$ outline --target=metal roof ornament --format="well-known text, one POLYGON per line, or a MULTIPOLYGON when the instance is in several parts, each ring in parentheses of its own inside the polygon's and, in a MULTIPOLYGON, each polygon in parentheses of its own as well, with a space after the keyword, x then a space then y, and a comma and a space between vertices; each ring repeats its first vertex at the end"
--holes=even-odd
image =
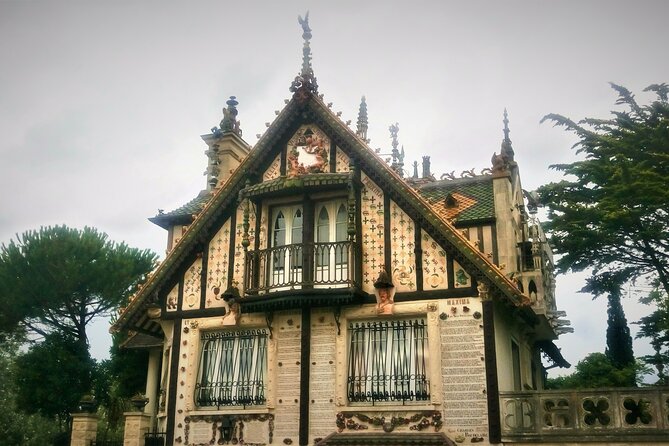
POLYGON ((303 56, 301 72, 295 78, 291 84, 290 90, 298 100, 305 101, 309 93, 317 94, 318 88, 317 81, 312 68, 311 61, 312 56, 310 46, 310 40, 312 37, 311 29, 309 25, 309 12, 307 11, 304 18, 298 15, 298 22, 301 26, 303 30, 302 36, 304 40, 303 51, 303 56))
POLYGON ((510 131, 508 125, 509 124, 508 115, 506 108, 504 110, 503 117, 504 129, 503 127, 504 138, 501 147, 501 155, 506 157, 510 163, 514 161, 514 153, 509 135, 510 131))

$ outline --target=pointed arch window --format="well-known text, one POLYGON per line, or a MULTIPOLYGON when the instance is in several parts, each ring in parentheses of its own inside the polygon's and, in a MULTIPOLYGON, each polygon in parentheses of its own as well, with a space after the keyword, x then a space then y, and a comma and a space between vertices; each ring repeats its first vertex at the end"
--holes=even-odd
POLYGON ((269 286, 276 286, 280 284, 301 282, 302 278, 303 253, 303 208, 299 205, 276 209, 273 214, 271 245, 272 250, 269 282, 269 286))

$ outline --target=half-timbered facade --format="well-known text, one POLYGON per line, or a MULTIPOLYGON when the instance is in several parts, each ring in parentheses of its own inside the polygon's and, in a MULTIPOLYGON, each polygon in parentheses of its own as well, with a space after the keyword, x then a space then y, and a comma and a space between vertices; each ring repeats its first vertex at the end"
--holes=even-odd
POLYGON ((321 101, 311 67, 308 24, 303 21, 305 42, 303 68, 291 85, 292 98, 253 148, 241 138, 235 97, 228 101, 220 127, 203 136, 208 156, 207 189, 181 208, 155 216, 151 221, 167 230, 167 256, 120 315, 114 329, 129 332, 128 346, 150 348, 146 416, 152 430, 165 432, 168 445, 244 444, 410 444, 499 443, 501 436, 500 391, 541 390, 546 365, 567 365, 552 342, 564 328, 555 304, 551 252, 532 212, 526 206, 507 126, 500 153, 483 172, 435 179, 425 158, 422 175, 405 176, 396 146, 390 166, 366 144, 367 119, 364 98, 356 130, 352 130, 321 101))

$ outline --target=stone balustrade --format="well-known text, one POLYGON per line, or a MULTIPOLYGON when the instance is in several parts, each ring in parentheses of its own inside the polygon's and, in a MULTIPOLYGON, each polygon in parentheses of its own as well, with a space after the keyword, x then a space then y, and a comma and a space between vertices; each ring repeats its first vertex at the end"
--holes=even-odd
POLYGON ((633 388, 511 392, 500 392, 500 402, 502 437, 504 441, 515 442, 613 442, 649 441, 669 444, 669 388, 664 388, 633 388))

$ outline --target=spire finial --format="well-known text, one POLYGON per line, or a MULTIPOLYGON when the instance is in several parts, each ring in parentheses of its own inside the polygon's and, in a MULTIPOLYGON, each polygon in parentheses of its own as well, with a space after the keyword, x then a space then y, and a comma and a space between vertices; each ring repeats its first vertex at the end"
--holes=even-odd
POLYGON ((364 94, 361 99, 361 104, 360 102, 357 124, 356 134, 361 138, 366 141, 367 140, 368 120, 367 108, 366 99, 364 94))
POLYGON ((514 153, 509 135, 510 131, 508 126, 509 122, 507 109, 505 107, 503 115, 503 119, 504 129, 503 127, 504 138, 501 147, 501 155, 506 157, 508 161, 513 162, 514 160, 514 153))
POLYGON ((303 30, 302 36, 304 40, 303 51, 303 56, 301 72, 294 80, 291 84, 290 91, 296 93, 300 90, 302 90, 300 97, 303 101, 307 97, 304 93, 308 92, 313 93, 317 93, 318 85, 312 68, 311 61, 312 58, 310 46, 310 40, 312 37, 311 29, 309 25, 309 11, 307 11, 304 18, 298 15, 298 22, 301 26, 303 30))

